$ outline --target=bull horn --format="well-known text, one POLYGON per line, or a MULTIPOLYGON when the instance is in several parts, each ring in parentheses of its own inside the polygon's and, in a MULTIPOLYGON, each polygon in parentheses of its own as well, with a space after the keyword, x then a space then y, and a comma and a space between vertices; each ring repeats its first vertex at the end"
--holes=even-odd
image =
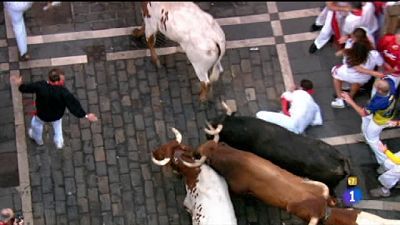
POLYGON ((216 135, 220 133, 223 127, 223 125, 221 124, 219 124, 216 129, 212 128, 212 127, 210 124, 209 127, 211 129, 204 128, 204 130, 207 134, 212 135, 216 135))
POLYGON ((171 129, 174 134, 175 134, 176 140, 180 145, 182 140, 182 135, 181 134, 176 128, 172 127, 171 129))
POLYGON ((206 161, 207 157, 203 155, 202 155, 200 159, 199 160, 195 160, 195 162, 194 163, 190 163, 183 160, 184 159, 179 158, 185 166, 189 167, 190 168, 198 167, 200 166, 206 161))
POLYGON ((155 159, 153 155, 152 154, 152 159, 153 163, 160 166, 164 166, 164 165, 168 164, 171 158, 164 158, 163 160, 159 160, 155 159))
POLYGON ((226 114, 229 116, 231 116, 233 112, 232 111, 229 107, 225 102, 226 101, 222 101, 222 105, 225 110, 226 110, 226 114))

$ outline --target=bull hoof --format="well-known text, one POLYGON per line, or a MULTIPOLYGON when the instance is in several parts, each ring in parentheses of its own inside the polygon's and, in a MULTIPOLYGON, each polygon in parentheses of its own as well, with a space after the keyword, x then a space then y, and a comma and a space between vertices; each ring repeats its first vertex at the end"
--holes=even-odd
POLYGON ((143 34, 141 33, 144 33, 140 30, 141 29, 135 28, 132 33, 132 36, 135 38, 139 38, 143 36, 143 34))
POLYGON ((155 64, 158 69, 161 69, 162 67, 161 62, 160 64, 160 60, 157 60, 155 64))

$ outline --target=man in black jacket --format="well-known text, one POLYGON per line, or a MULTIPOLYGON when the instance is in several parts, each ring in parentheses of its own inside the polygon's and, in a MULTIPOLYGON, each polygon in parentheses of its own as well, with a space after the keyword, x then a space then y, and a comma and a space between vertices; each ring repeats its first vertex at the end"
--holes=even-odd
POLYGON ((34 140, 39 145, 43 145, 42 135, 43 129, 44 122, 52 122, 54 133, 54 142, 57 148, 58 149, 62 149, 64 145, 62 130, 62 119, 66 107, 75 116, 79 118, 85 117, 92 122, 97 121, 96 115, 92 113, 86 113, 82 108, 78 100, 70 93, 68 89, 64 87, 64 71, 55 68, 50 71, 48 75, 48 81, 39 81, 27 84, 22 84, 22 77, 15 78, 15 84, 19 87, 19 91, 23 93, 36 93, 36 98, 35 102, 37 110, 35 116, 33 116, 31 123, 31 127, 28 132, 30 138, 34 140))

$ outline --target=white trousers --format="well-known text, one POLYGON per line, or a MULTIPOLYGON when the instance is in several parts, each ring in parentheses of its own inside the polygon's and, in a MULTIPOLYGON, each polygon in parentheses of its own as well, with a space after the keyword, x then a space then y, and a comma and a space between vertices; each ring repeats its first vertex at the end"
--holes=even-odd
POLYGON ((256 114, 256 117, 263 120, 280 126, 285 128, 290 131, 295 133, 298 134, 302 133, 305 130, 299 130, 297 126, 296 127, 296 122, 293 118, 281 113, 266 111, 261 111, 256 114))
POLYGON ((327 7, 325 7, 323 11, 321 13, 319 17, 317 17, 316 24, 319 25, 323 25, 323 26, 318 36, 314 41, 314 43, 318 49, 322 48, 330 39, 333 34, 332 23, 333 15, 333 11, 327 9, 327 7), (325 19, 324 23, 322 23, 323 18, 325 18, 325 19))
POLYGON ((375 156, 377 160, 378 164, 383 165, 384 163, 387 158, 387 156, 379 150, 380 139, 380 135, 383 129, 389 126, 388 125, 388 124, 383 125, 379 125, 374 122, 372 117, 374 116, 372 114, 367 116, 362 117, 362 121, 361 128, 363 134, 368 144, 375 155, 375 156))
POLYGON ((32 6, 32 2, 6 2, 4 3, 6 11, 8 14, 12 25, 20 55, 22 56, 27 53, 27 36, 23 15, 23 13, 32 6))
MULTIPOLYGON (((43 127, 45 122, 41 120, 36 116, 33 116, 31 123, 32 134, 33 140, 34 138, 37 143, 43 143, 42 135, 43 131, 43 127)), ((50 123, 52 123, 52 125, 54 133, 54 138, 53 140, 56 145, 61 146, 63 145, 63 141, 62 124, 62 118, 60 119, 50 123)))
MULTIPOLYGON (((398 183, 400 179, 400 165, 397 165, 390 160, 391 159, 386 159, 384 163, 384 166, 387 171, 378 177, 378 179, 383 186, 388 189, 390 189, 398 183)), ((400 150, 399 152, 395 153, 396 156, 400 156, 400 150)))

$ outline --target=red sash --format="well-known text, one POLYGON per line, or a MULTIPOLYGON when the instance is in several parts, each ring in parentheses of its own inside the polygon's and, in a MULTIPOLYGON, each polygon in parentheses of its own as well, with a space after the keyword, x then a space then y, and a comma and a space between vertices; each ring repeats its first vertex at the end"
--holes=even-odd
POLYGON ((336 11, 333 11, 332 22, 331 26, 332 24, 333 34, 334 34, 336 43, 338 43, 339 38, 341 37, 339 25, 336 17, 336 11))

